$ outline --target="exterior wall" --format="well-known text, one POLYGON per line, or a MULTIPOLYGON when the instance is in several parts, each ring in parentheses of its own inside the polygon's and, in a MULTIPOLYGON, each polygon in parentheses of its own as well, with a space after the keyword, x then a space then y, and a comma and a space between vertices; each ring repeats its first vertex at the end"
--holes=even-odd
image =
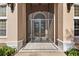
POLYGON ((17 4, 15 4, 15 7, 13 8, 15 8, 13 13, 12 14, 11 10, 9 6, 7 6, 7 13, 6 18, 7 16, 6 27, 6 36, 1 38, 0 39, 0 43, 5 43, 9 46, 16 48, 17 46, 17 32, 18 34, 17 30, 18 26, 17 28, 17 4))
POLYGON ((26 4, 19 3, 18 6, 18 42, 19 40, 18 45, 19 50, 26 42, 26 4))
POLYGON ((18 20, 17 15, 17 4, 15 4, 14 11, 12 14, 10 7, 6 8, 8 9, 7 12, 8 10, 7 15, 7 40, 5 41, 8 41, 7 45, 9 46, 16 47, 14 48, 18 47, 17 44, 17 40, 18 36, 17 38, 18 31, 16 30, 18 29, 17 22, 18 22, 17 18, 18 20))
MULTIPOLYGON (((53 14, 52 12, 52 17, 50 26, 49 27, 49 34, 48 35, 51 42, 54 42, 54 13, 53 14)), ((53 12, 54 12, 54 4, 51 4, 52 8, 51 8, 53 12)))
POLYGON ((57 29, 56 27, 58 34, 57 32, 58 37, 56 38, 58 42, 58 46, 61 51, 63 48, 63 43, 60 41, 63 41, 63 3, 58 3, 58 6, 57 11, 58 9, 57 14, 57 23, 56 21, 57 27, 56 25, 57 29))
POLYGON ((63 50, 66 50, 72 47, 73 47, 74 34, 74 19, 73 21, 74 13, 74 6, 73 5, 69 8, 71 8, 69 13, 68 11, 67 13, 68 8, 67 10, 67 4, 63 4, 63 50))
POLYGON ((13 14, 11 11, 10 6, 7 6, 7 19, 6 28, 6 32, 7 32, 5 37, 1 37, 0 39, 0 43, 3 44, 3 42, 5 46, 5 44, 12 47, 17 48, 17 50, 21 48, 24 44, 23 42, 27 42, 25 41, 26 39, 26 4, 17 4, 15 3, 13 14))
POLYGON ((74 36, 73 38, 74 34, 74 25, 73 21, 74 23, 73 19, 74 13, 73 15, 74 11, 74 8, 72 4, 70 11, 71 12, 66 12, 68 11, 67 8, 67 3, 61 4, 63 3, 59 3, 57 7, 55 8, 58 10, 55 14, 56 14, 55 19, 55 24, 56 22, 55 27, 55 36, 56 34, 55 40, 57 40, 56 43, 58 40, 58 46, 59 50, 64 50, 64 51, 68 50, 68 49, 73 47, 73 42, 74 36), (57 8, 58 8, 59 9, 57 9, 57 8))
POLYGON ((63 41, 63 4, 61 3, 62 4, 58 4, 58 39, 59 39, 63 41))

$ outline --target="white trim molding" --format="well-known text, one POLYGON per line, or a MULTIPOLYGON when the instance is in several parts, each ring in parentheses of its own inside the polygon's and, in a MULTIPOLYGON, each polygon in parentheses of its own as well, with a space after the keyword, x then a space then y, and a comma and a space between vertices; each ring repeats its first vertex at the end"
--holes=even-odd
POLYGON ((0 5, 7 5, 7 3, 0 3, 0 5))
POLYGON ((79 5, 79 3, 74 3, 74 5, 79 5))
POLYGON ((77 16, 75 16, 74 19, 79 19, 79 17, 77 16))

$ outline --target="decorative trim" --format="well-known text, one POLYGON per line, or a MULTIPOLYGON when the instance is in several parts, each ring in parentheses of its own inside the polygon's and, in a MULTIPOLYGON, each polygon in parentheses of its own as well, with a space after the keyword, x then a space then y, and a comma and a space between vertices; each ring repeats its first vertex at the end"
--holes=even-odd
POLYGON ((6 36, 0 36, 0 39, 6 39, 8 37, 6 36))
POLYGON ((64 43, 72 43, 72 41, 66 41, 68 40, 63 41, 59 39, 57 39, 59 42, 64 43))
POLYGON ((79 17, 77 16, 75 16, 74 19, 79 19, 79 17))
POLYGON ((7 5, 7 3, 0 3, 0 6, 7 5))
POLYGON ((60 42, 63 43, 63 41, 59 39, 56 39, 60 42))
POLYGON ((79 7, 79 3, 74 3, 74 5, 78 5, 79 7))

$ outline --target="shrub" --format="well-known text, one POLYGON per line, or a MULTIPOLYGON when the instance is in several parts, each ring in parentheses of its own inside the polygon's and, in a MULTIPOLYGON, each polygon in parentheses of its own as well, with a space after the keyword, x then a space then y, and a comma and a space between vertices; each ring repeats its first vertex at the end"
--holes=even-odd
POLYGON ((78 50, 74 48, 70 49, 69 50, 65 52, 67 56, 79 56, 79 50, 78 50))
POLYGON ((0 47, 0 56, 10 56, 15 54, 15 48, 13 48, 6 46, 2 46, 4 47, 0 47))

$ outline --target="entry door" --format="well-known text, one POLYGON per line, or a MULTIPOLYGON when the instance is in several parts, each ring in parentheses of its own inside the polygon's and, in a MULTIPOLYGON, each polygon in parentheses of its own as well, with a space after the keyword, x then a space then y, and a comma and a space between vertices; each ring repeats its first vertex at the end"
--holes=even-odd
POLYGON ((36 40, 40 41, 46 38, 44 37, 46 36, 45 33, 45 20, 41 19, 43 20, 39 19, 35 19, 33 20, 32 21, 32 30, 33 28, 32 33, 33 31, 33 36, 34 40, 36 40))

